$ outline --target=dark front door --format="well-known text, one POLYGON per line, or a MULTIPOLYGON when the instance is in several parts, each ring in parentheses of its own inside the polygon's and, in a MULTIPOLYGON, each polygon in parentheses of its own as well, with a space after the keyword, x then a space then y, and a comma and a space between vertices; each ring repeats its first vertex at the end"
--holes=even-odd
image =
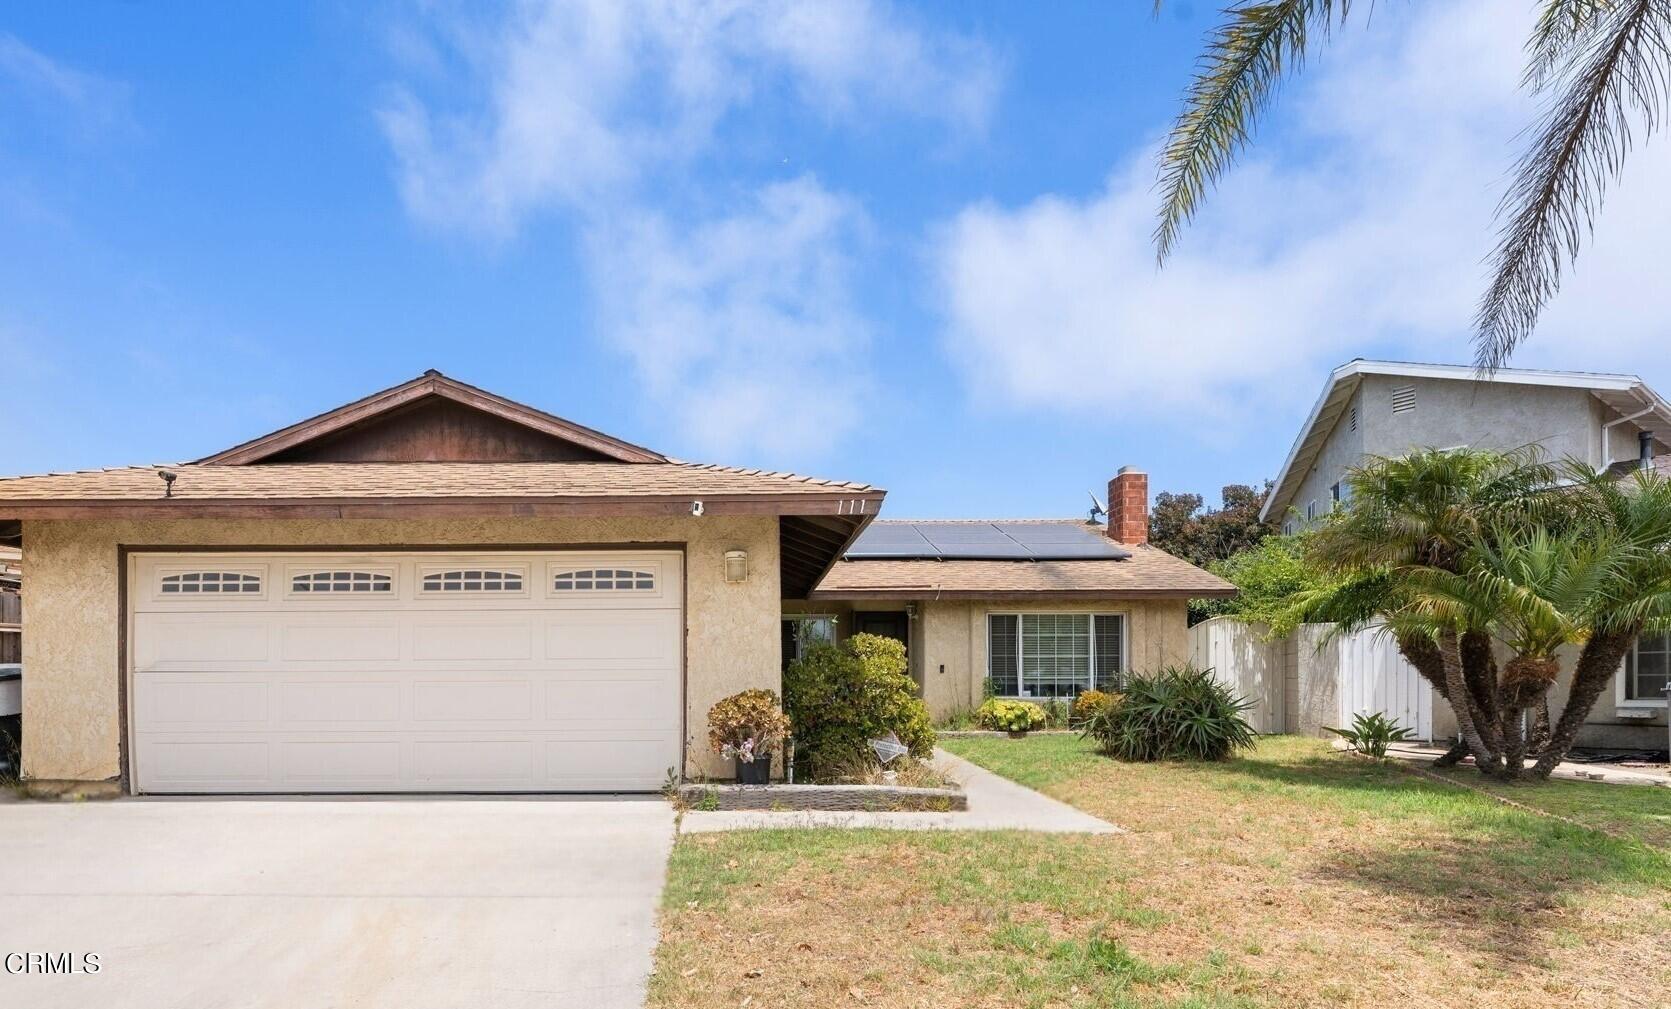
POLYGON ((909 617, 905 612, 881 611, 857 611, 854 616, 854 628, 856 633, 866 633, 893 638, 908 646, 909 642, 909 617))

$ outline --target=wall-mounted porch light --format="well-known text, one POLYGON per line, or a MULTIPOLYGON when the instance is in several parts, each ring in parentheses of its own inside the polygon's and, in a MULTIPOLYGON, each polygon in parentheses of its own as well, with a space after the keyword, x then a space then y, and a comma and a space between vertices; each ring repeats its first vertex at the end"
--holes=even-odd
POLYGON ((741 583, 748 580, 748 555, 746 551, 738 549, 724 552, 724 573, 725 581, 729 583, 741 583))

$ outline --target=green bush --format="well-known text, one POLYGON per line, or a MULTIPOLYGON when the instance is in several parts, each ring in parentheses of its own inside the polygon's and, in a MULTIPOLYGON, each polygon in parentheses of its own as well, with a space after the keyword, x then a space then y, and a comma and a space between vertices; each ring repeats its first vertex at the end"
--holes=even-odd
POLYGON ((1326 731, 1336 734, 1345 739, 1354 751, 1378 759, 1384 759, 1392 743, 1406 741, 1414 737, 1414 731, 1401 726, 1395 721, 1378 712, 1367 715, 1361 713, 1354 716, 1353 726, 1349 729, 1325 727, 1326 731))
POLYGON ((1123 695, 1092 689, 1081 692, 1075 699, 1072 710, 1072 724, 1082 725, 1095 716, 1105 711, 1120 701, 1123 695))
POLYGON ((1101 753, 1124 760, 1151 761, 1167 759, 1188 760, 1219 760, 1252 746, 1257 734, 1241 715, 1251 704, 1233 695, 1206 672, 1192 667, 1167 667, 1153 674, 1132 676, 1126 684, 1123 700, 1084 722, 1082 735, 1095 741, 1101 753))
POLYGON ((796 760, 816 779, 853 767, 857 762, 876 760, 868 741, 894 733, 916 758, 928 758, 936 742, 929 714, 908 675, 904 645, 889 637, 858 633, 839 644, 811 643, 801 658, 792 663, 784 677, 785 709, 794 724, 796 760))
POLYGON ((1044 727, 1047 723, 1047 713, 1039 705, 1025 701, 1000 699, 994 698, 984 702, 976 712, 976 721, 985 729, 1014 732, 1027 731, 1044 727))

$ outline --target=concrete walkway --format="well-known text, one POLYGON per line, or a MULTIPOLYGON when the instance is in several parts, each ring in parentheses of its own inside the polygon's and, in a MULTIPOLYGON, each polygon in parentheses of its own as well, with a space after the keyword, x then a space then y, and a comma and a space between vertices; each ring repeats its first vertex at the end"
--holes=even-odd
POLYGON ((0 953, 47 954, 98 955, 98 973, 0 973, 0 1005, 38 1009, 351 1009, 458 1009, 640 1009, 657 939, 655 917, 673 835, 671 806, 657 798, 421 798, 321 798, 129 799, 104 802, 19 802, 0 808, 7 844, 0 871, 0 953))
POLYGON ((681 832, 694 833, 748 829, 826 827, 913 830, 1023 830, 1039 832, 1109 834, 1125 832, 1121 828, 988 771, 943 750, 935 750, 934 766, 964 787, 968 798, 968 811, 939 813, 921 812, 819 812, 689 811, 681 819, 681 832))
MULTIPOLYGON (((1583 780, 1614 784, 1626 784, 1671 787, 1671 769, 1664 767, 1623 767, 1615 764, 1562 762, 1550 773, 1554 779, 1583 780)), ((1389 748, 1388 756, 1415 763, 1430 763, 1446 752, 1446 748, 1412 744, 1396 744, 1389 748)), ((1337 749, 1346 749, 1344 742, 1335 744, 1337 749)), ((1473 768, 1472 760, 1459 766, 1473 768)))

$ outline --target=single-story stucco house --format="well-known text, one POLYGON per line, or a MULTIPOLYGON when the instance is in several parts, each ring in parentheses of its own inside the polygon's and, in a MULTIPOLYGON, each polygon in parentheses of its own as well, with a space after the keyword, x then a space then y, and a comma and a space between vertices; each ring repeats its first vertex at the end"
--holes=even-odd
POLYGON ((1185 660, 1185 597, 1230 591, 1227 584, 1145 545, 1147 493, 1139 473, 1117 478, 1110 539, 1088 559, 842 559, 877 514, 885 493, 869 485, 680 461, 433 373, 191 463, 0 479, 0 542, 20 543, 30 582, 23 633, 24 780, 33 790, 131 793, 653 790, 675 773, 729 773, 706 746, 706 712, 719 698, 750 687, 780 688, 787 612, 845 614, 855 629, 897 618, 925 694, 937 713, 977 702, 988 669, 1015 670, 1017 692, 1106 675, 1107 669, 1185 660), (994 627, 1007 628, 1003 655, 993 657, 994 627))

